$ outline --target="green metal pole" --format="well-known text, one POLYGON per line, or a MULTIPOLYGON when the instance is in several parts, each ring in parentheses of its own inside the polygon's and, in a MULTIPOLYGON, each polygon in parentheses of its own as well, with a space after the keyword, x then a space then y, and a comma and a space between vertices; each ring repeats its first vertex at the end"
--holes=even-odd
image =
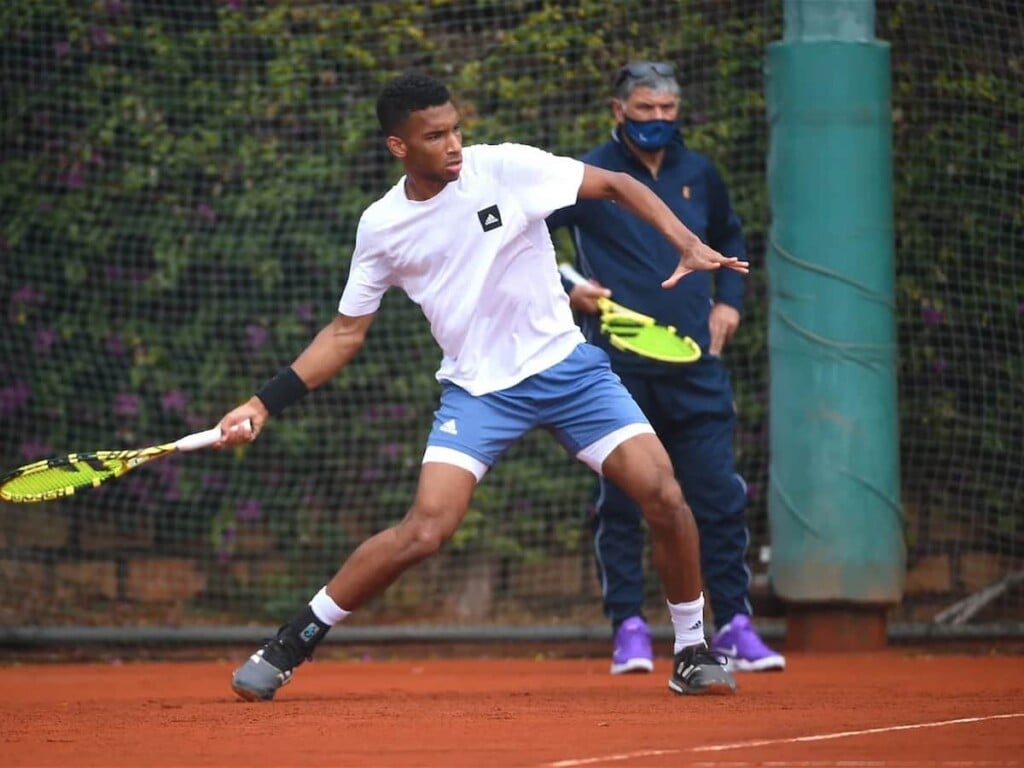
POLYGON ((904 535, 900 508, 894 303, 893 222, 889 45, 874 39, 874 0, 784 0, 785 38, 767 47, 767 100, 771 137, 767 172, 772 212, 768 260, 770 293, 771 457, 768 509, 772 544, 770 575, 775 592, 790 605, 881 607, 901 600, 905 573, 904 535))

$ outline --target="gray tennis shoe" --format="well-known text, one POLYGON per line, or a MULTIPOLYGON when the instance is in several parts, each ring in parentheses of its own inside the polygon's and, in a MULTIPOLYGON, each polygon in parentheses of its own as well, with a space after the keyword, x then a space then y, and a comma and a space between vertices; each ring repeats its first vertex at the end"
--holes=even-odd
POLYGON ((331 627, 319 622, 308 607, 291 623, 282 625, 274 638, 269 640, 235 671, 232 677, 232 688, 242 698, 249 701, 271 701, 278 690, 290 681, 295 668, 311 657, 316 646, 324 637, 331 627))
POLYGON ((685 647, 674 656, 672 674, 667 685, 673 692, 684 695, 707 694, 732 695, 736 690, 736 682, 727 669, 725 657, 710 650, 704 642, 697 645, 685 647))
POLYGON ((271 701, 278 689, 289 682, 293 673, 292 666, 289 662, 283 648, 274 648, 283 645, 275 638, 251 655, 243 665, 236 669, 232 677, 232 688, 240 697, 249 701, 271 701))

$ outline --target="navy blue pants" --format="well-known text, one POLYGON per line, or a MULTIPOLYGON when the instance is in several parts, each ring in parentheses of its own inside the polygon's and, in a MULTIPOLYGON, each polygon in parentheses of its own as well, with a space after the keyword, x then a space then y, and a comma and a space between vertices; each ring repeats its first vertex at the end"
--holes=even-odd
MULTIPOLYGON (((750 537, 743 516, 746 500, 746 485, 735 469, 733 444, 735 421, 733 398, 728 372, 718 359, 708 357, 659 377, 618 372, 623 382, 644 412, 670 455, 674 470, 698 525, 705 596, 710 599, 716 628, 722 626, 738 613, 750 614, 749 594, 750 574, 745 559, 750 537)), ((599 481, 594 520, 594 545, 605 613, 616 624, 642 612, 644 596, 644 559, 645 529, 639 508, 616 486, 603 478, 599 481)))

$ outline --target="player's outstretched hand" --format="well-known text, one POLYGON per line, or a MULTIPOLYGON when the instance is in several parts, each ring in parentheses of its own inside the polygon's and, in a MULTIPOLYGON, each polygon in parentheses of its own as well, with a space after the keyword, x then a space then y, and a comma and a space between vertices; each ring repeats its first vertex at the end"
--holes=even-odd
POLYGON ((662 284, 662 288, 670 288, 676 285, 680 279, 695 271, 715 270, 725 267, 744 274, 749 273, 749 262, 740 260, 735 257, 725 257, 696 238, 684 249, 680 249, 680 260, 676 269, 662 284))
POLYGON ((218 425, 221 429, 222 437, 214 446, 216 449, 254 441, 269 417, 269 414, 262 402, 254 396, 250 400, 227 413, 220 421, 218 425), (244 422, 248 420, 251 427, 244 422))

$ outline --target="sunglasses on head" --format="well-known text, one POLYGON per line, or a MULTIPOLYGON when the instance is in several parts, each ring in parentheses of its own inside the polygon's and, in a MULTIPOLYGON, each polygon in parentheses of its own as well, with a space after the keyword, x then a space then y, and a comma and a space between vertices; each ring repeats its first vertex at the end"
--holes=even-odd
POLYGON ((671 63, 663 62, 657 62, 644 61, 640 62, 633 62, 621 67, 616 77, 615 84, 616 88, 620 85, 628 78, 633 78, 638 79, 655 75, 663 77, 674 77, 675 73, 674 67, 671 63))

